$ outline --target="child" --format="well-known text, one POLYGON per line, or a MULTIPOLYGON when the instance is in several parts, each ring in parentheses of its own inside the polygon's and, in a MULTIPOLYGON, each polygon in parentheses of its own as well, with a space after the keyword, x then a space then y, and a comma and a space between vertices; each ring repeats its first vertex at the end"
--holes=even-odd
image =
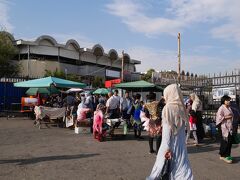
POLYGON ((140 94, 136 94, 135 99, 134 103, 133 101, 134 112, 133 117, 134 123, 133 125, 135 138, 143 139, 143 137, 141 137, 142 123, 140 118, 140 114, 142 109, 142 106, 140 100, 141 96, 140 94))

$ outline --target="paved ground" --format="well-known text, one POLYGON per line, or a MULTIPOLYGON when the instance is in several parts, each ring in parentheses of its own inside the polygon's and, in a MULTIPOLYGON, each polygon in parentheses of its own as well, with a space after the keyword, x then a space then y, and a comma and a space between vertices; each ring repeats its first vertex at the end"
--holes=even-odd
MULTIPOLYGON (((49 179, 57 179, 104 180, 142 180, 149 174, 155 160, 156 156, 148 154, 148 142, 146 137, 144 140, 135 140, 131 134, 124 140, 118 139, 99 143, 94 140, 91 135, 76 135, 72 130, 55 127, 39 129, 33 127, 33 121, 25 118, 12 118, 7 120, 4 118, 0 118, 0 180, 11 179, 24 179, 28 180, 49 179)), ((219 146, 217 143, 205 143, 198 147, 188 146, 189 156, 195 179, 200 180, 234 180, 240 179, 240 147, 235 145, 232 150, 232 155, 236 161, 232 164, 227 164, 220 160, 217 153, 219 146)))

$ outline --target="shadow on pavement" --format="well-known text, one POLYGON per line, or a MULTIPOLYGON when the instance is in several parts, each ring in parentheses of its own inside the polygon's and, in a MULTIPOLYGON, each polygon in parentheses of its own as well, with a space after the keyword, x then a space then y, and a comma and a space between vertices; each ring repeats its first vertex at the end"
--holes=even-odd
POLYGON ((107 136, 105 141, 127 141, 131 140, 140 141, 148 141, 149 137, 145 135, 141 135, 141 138, 137 138, 132 134, 128 134, 124 136, 125 135, 119 134, 115 134, 115 135, 111 137, 109 136, 107 136))
POLYGON ((189 146, 187 147, 188 151, 188 153, 191 153, 189 154, 194 153, 200 153, 214 151, 219 150, 219 147, 215 147, 210 144, 209 145, 205 145, 193 146, 189 146))
POLYGON ((235 164, 239 162, 240 162, 240 157, 233 157, 233 164, 235 164))
POLYGON ((220 144, 216 141, 208 138, 206 138, 198 145, 200 146, 193 146, 195 145, 189 146, 187 147, 188 151, 188 153, 200 153, 214 151, 219 150, 219 146, 221 145, 217 145, 215 144, 220 144))
POLYGON ((19 165, 24 165, 33 164, 41 162, 51 161, 60 160, 66 160, 77 159, 86 158, 99 155, 101 154, 80 154, 78 155, 68 155, 52 156, 40 157, 36 157, 28 159, 14 159, 4 160, 0 160, 0 164, 17 163, 19 165))

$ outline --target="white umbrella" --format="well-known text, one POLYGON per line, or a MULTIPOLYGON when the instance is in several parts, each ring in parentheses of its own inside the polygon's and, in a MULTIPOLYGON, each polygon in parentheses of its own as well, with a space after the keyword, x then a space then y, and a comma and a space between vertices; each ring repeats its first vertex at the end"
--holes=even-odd
POLYGON ((80 88, 72 88, 68 90, 67 89, 66 93, 75 92, 80 92, 84 90, 80 88))

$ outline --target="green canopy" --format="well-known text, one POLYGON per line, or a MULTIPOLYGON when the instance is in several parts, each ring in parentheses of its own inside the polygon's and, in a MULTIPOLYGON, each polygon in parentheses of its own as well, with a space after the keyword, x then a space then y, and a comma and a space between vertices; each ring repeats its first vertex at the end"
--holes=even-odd
POLYGON ((138 92, 151 91, 163 91, 163 88, 152 83, 146 82, 148 81, 141 80, 139 81, 130 82, 117 84, 116 83, 115 88, 125 89, 126 90, 138 92))
POLYGON ((27 95, 37 95, 38 93, 41 94, 49 94, 47 95, 54 94, 59 94, 60 92, 57 88, 53 87, 49 88, 29 88, 26 92, 27 95))
POLYGON ((109 93, 111 91, 105 88, 100 88, 96 90, 92 93, 94 94, 98 94, 105 95, 109 93))
POLYGON ((14 84, 15 87, 48 87, 52 86, 66 88, 82 88, 86 87, 86 84, 72 81, 49 76, 51 77, 47 77, 33 80, 26 81, 15 83, 14 84))

